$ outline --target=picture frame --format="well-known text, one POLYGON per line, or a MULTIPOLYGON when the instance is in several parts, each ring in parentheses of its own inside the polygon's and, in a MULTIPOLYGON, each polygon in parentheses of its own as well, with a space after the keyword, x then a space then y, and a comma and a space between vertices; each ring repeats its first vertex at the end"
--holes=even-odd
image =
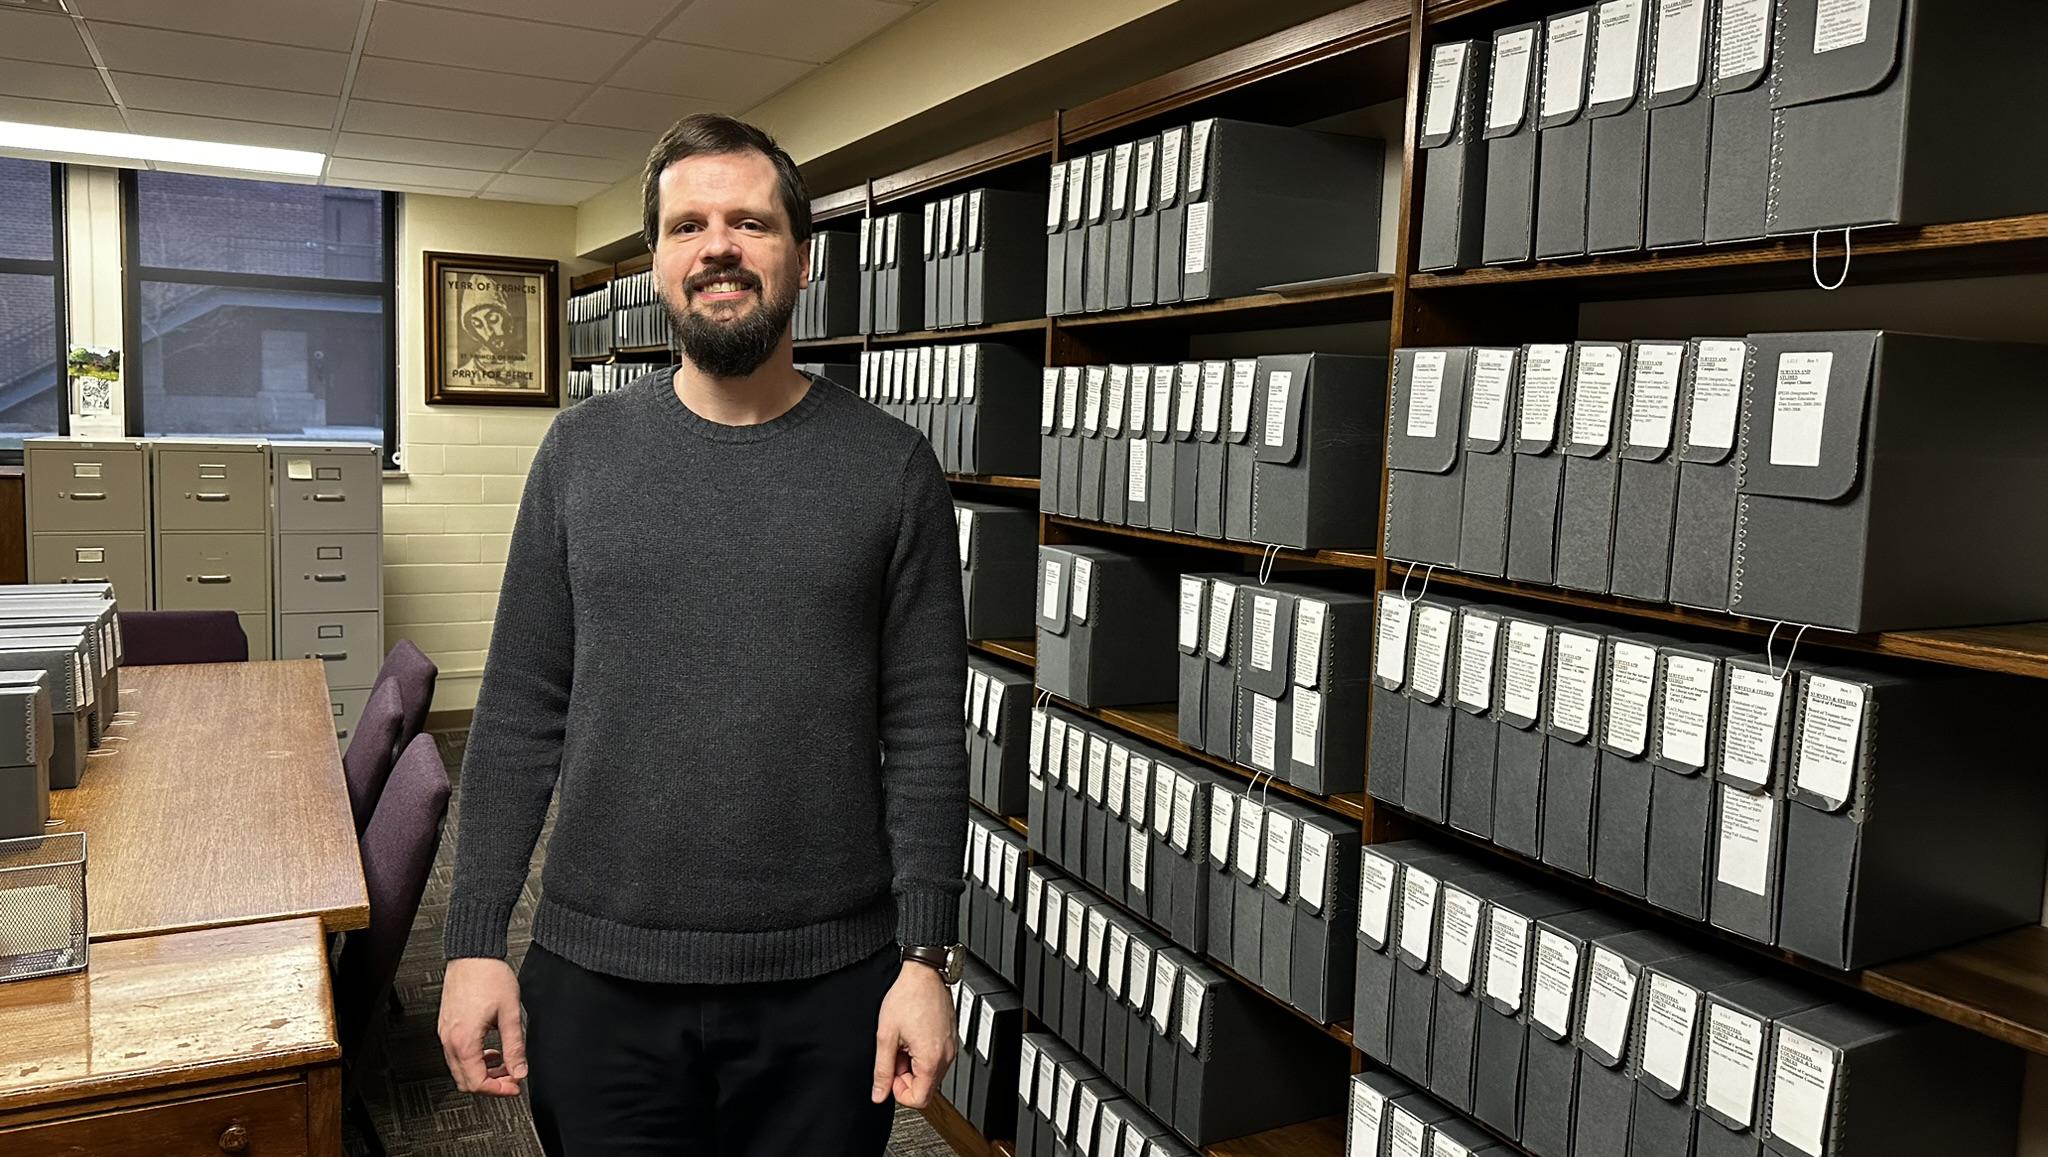
POLYGON ((424 252, 426 404, 559 407, 561 397, 559 264, 555 260, 433 251, 424 252))

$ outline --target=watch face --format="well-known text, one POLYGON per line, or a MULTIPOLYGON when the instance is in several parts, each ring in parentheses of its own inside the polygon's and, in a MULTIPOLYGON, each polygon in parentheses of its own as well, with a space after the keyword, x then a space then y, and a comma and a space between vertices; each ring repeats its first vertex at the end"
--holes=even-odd
POLYGON ((947 947, 944 974, 947 984, 958 983, 964 975, 965 953, 959 945, 947 947))

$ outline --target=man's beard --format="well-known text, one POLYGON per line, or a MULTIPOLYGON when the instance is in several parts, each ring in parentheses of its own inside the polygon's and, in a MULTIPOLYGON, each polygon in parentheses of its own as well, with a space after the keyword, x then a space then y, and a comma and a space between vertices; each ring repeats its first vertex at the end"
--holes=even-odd
POLYGON ((796 302, 794 289, 779 297, 768 295, 758 278, 740 274, 741 280, 751 280, 762 297, 758 306, 734 320, 720 321, 688 306, 689 284, 685 283, 683 307, 665 301, 684 356, 701 372, 715 378, 743 378, 761 367, 773 355, 790 324, 796 302))

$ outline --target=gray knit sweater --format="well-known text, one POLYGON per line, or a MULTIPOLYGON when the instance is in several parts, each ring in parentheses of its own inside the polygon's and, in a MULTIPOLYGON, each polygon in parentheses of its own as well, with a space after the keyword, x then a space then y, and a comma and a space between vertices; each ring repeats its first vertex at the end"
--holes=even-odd
POLYGON ((520 506, 462 775, 456 868, 444 937, 448 957, 504 956, 507 925, 553 794, 560 793, 533 936, 550 950, 591 970, 640 981, 726 983, 816 976, 865 958, 889 944, 954 943, 966 827, 966 766, 959 721, 967 664, 954 522, 947 485, 928 443, 841 388, 817 378, 793 410, 765 424, 735 428, 702 420, 679 401, 666 370, 562 412, 538 449, 520 506))

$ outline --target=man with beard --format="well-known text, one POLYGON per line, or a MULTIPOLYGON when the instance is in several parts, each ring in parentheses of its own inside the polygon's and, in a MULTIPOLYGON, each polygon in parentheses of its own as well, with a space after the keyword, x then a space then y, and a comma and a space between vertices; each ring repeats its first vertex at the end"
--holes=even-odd
POLYGON ((966 815, 965 762, 956 722, 964 692, 965 644, 950 493, 928 444, 845 391, 795 371, 788 323, 810 259, 808 198, 794 163, 764 132, 729 117, 700 115, 682 121, 653 149, 643 182, 644 225, 661 294, 679 333, 684 362, 562 412, 537 451, 514 528, 494 633, 465 757, 440 1032, 449 1068, 464 1091, 515 1096, 530 1077, 536 1127, 549 1154, 881 1154, 896 1102, 921 1107, 954 1054, 950 981, 958 978, 956 922, 966 815), (530 949, 517 976, 505 960, 506 930, 551 799, 559 795, 530 949))

